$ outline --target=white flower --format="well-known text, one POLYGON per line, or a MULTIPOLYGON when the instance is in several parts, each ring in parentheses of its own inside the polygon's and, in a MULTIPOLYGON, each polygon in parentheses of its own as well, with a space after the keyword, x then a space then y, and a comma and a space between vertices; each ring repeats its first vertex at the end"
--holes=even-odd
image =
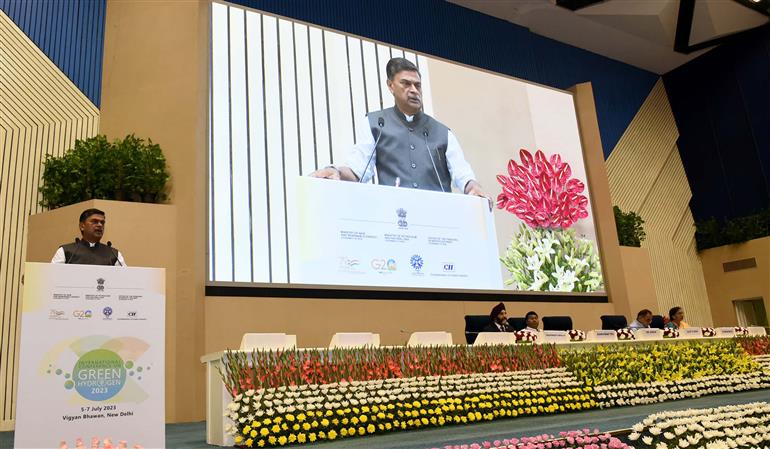
POLYGON ((527 270, 528 269, 534 272, 538 272, 544 261, 537 254, 533 254, 533 255, 526 257, 527 270))
POLYGON ((540 290, 545 283, 550 279, 546 276, 543 272, 539 271, 534 273, 534 278, 532 283, 529 289, 532 290, 540 290))

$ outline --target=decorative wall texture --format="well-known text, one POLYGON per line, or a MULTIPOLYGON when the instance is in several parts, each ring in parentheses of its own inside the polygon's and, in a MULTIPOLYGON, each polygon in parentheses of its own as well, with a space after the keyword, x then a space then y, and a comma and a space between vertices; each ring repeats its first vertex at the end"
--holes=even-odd
POLYGON ((43 52, 97 107, 100 105, 106 0, 0 0, 0 10, 6 13, 11 19, 43 52))
POLYGON ((677 128, 662 81, 658 81, 608 159, 607 168, 613 202, 625 211, 631 210, 640 214, 645 221, 646 240, 643 244, 649 251, 658 305, 658 313, 665 315, 672 306, 682 306, 685 310, 685 321, 694 325, 711 325, 712 319, 700 259, 695 248, 693 217, 689 207, 691 194, 676 144, 678 136, 677 128))
POLYGON ((97 133, 99 122, 99 111, 93 104, 4 13, 0 11, 0 125, 0 351, 3 355, 0 359, 0 430, 7 430, 11 428, 14 411, 17 350, 23 267, 26 251, 26 224, 28 215, 40 212, 38 189, 45 155, 59 155, 73 146, 75 139, 89 137, 97 133))

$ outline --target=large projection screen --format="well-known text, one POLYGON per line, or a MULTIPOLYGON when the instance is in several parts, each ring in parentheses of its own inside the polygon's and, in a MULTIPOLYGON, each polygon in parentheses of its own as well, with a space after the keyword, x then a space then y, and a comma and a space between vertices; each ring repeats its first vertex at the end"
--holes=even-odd
MULTIPOLYGON (((605 292, 599 250, 573 97, 570 93, 459 65, 394 47, 224 3, 213 2, 211 18, 208 285, 300 287, 290 276, 290 236, 295 180, 329 165, 345 165, 357 140, 356 129, 368 124, 366 114, 394 106, 394 99, 386 84, 385 65, 393 57, 404 57, 417 65, 422 81, 423 111, 451 129, 485 193, 496 203, 492 218, 498 249, 495 264, 503 281, 495 290, 484 285, 483 290, 572 292, 577 295, 605 292)), ((333 288, 344 283, 315 283, 314 287, 333 288)), ((458 289, 480 290, 471 280, 458 289)), ((394 266, 409 268, 409 260, 394 260, 394 266)), ((360 263, 365 270, 370 262, 367 258, 360 263)), ((373 284, 363 286, 375 289, 384 285, 373 284)), ((457 191, 441 195, 463 195, 457 191)))

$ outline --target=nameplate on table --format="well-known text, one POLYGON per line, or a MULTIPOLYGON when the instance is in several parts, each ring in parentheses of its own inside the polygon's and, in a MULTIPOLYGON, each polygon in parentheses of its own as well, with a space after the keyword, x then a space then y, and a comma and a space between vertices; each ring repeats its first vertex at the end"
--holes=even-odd
POLYGON ((703 333, 701 327, 689 327, 679 330, 680 334, 680 338, 686 338, 690 339, 697 338, 703 338, 703 333))
POLYGON ((663 332, 661 329, 653 328, 638 328, 634 332, 635 339, 642 340, 657 340, 663 338, 663 332))
POLYGON ((720 327, 715 329, 716 331, 716 336, 719 337, 734 337, 735 335, 735 328, 733 327, 720 327))
POLYGON ((562 343, 571 342, 567 331, 546 330, 542 332, 542 337, 544 342, 555 343, 562 343))
POLYGON ((474 346, 477 345, 506 345, 515 344, 515 334, 510 332, 480 332, 474 342, 474 346))
POLYGON ((588 340, 593 341, 601 342, 606 341, 616 341, 618 340, 616 331, 612 330, 594 330, 589 332, 588 340))

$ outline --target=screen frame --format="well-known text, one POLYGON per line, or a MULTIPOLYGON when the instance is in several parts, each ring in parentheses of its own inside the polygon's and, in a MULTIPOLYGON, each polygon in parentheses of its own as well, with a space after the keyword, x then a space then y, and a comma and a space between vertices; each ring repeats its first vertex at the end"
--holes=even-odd
MULTIPOLYGON (((204 283, 206 296, 221 297, 348 299, 401 300, 491 301, 575 303, 609 303, 609 289, 604 247, 607 242, 600 242, 595 199, 587 178, 587 195, 592 206, 591 213, 596 231, 596 242, 605 290, 601 292, 558 292, 515 290, 447 289, 430 288, 359 286, 329 284, 317 285, 311 284, 220 281, 210 281, 210 259, 211 217, 211 192, 206 188, 206 241, 205 264, 206 279, 204 283)), ((211 0, 208 5, 208 35, 207 68, 208 75, 207 110, 208 114, 206 122, 207 140, 206 174, 211 177, 211 148, 213 144, 211 115, 212 107, 213 53, 212 4, 241 8, 267 16, 339 34, 375 44, 398 47, 415 55, 433 59, 465 68, 566 94, 571 97, 576 116, 583 164, 586 169, 586 176, 590 177, 585 151, 585 145, 575 92, 562 89, 423 52, 329 27, 222 0, 211 0)))

